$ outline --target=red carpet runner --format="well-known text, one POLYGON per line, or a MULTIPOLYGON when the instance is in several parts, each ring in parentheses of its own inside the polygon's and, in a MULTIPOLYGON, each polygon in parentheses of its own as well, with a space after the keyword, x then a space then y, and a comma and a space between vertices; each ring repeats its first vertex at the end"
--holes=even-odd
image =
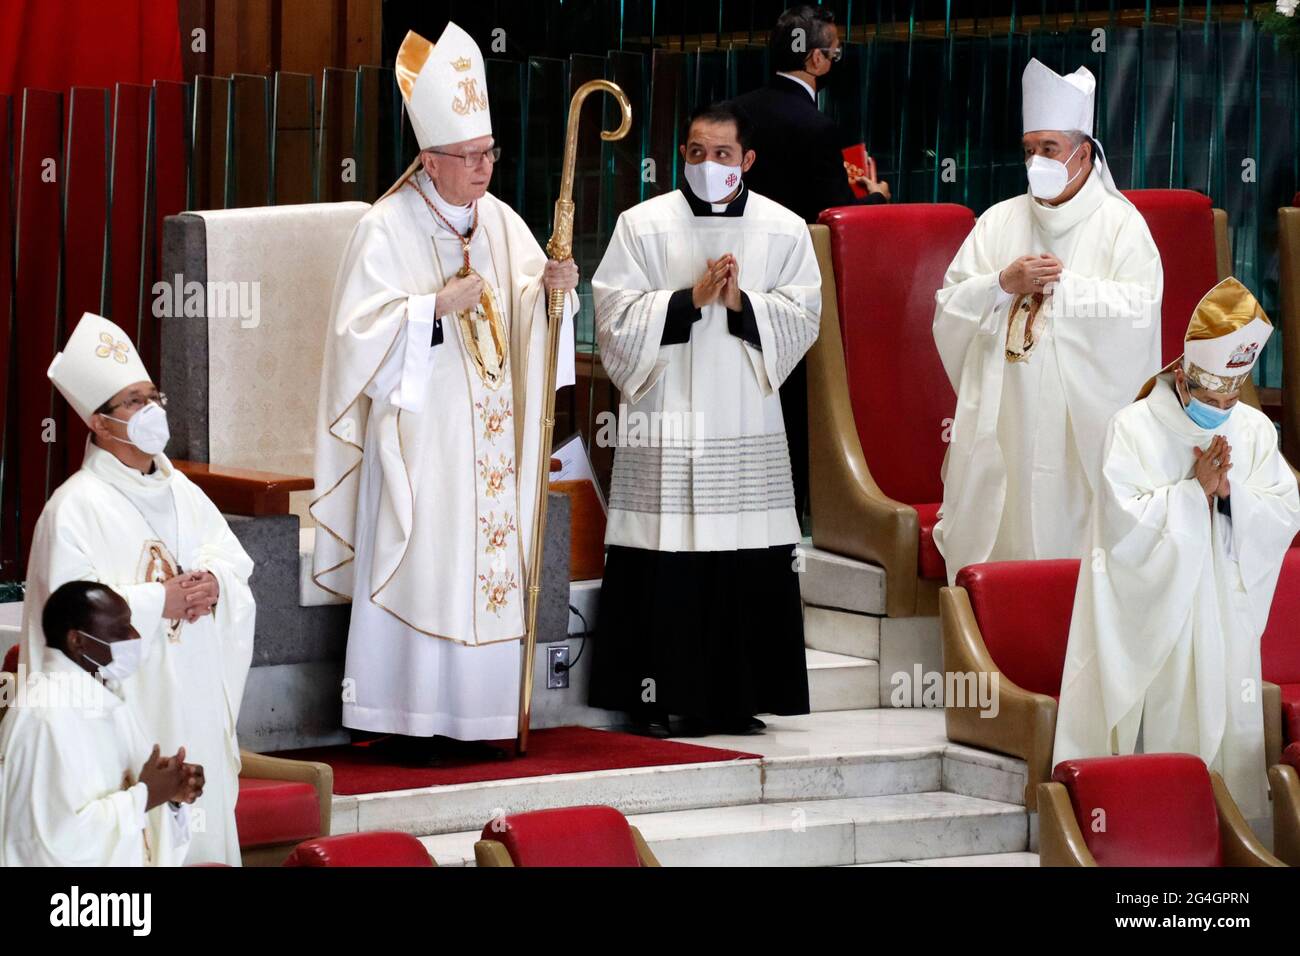
MULTIPOLYGON (((565 727, 532 731, 526 757, 489 762, 453 763, 427 768, 401 766, 387 762, 366 743, 280 752, 277 756, 323 762, 334 768, 334 794, 347 795, 559 774, 670 765, 756 759, 760 755, 580 727, 565 727)), ((510 751, 514 740, 493 742, 510 751)))

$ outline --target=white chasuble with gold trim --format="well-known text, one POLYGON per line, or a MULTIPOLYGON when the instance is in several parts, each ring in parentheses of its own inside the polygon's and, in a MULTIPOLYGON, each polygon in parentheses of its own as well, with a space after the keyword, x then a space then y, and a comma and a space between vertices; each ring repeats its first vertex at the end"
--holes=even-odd
POLYGON ((204 766, 206 790, 193 807, 194 830, 185 862, 241 863, 234 817, 240 762, 236 725, 252 654, 256 608, 248 583, 254 565, 213 503, 162 455, 155 456, 156 472, 143 476, 88 440, 81 469, 54 492, 37 521, 28 567, 21 657, 24 663, 41 660, 46 647, 39 614, 51 592, 70 580, 94 580, 114 588, 131 606, 132 623, 144 642, 140 671, 123 682, 121 690, 150 744, 158 743, 166 756, 185 746, 188 761, 204 766), (165 620, 163 580, 178 571, 209 570, 218 581, 219 597, 215 610, 192 623, 165 620))
MULTIPOLYGON (((526 568, 538 458, 537 443, 546 318, 541 276, 546 257, 518 215, 489 194, 478 202, 478 225, 468 245, 470 267, 481 276, 505 327, 502 377, 486 373, 474 350, 490 367, 499 342, 485 316, 435 316, 436 293, 462 269, 465 251, 459 236, 437 220, 416 190, 407 186, 380 200, 356 228, 338 277, 322 392, 313 514, 319 523, 314 572, 317 584, 353 599, 344 680, 343 723, 358 730, 490 740, 515 735, 521 640, 525 633, 526 568)), ((566 305, 557 387, 573 383, 572 316, 575 296, 566 305)), ((422 171, 413 178, 427 196, 437 194, 422 171)))

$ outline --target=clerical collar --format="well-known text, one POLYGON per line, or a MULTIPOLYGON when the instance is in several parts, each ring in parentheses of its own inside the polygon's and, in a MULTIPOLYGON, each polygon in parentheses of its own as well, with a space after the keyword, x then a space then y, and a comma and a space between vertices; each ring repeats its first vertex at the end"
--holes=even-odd
POLYGON ((709 203, 695 195, 690 189, 688 184, 683 180, 680 189, 687 201, 693 214, 697 216, 717 216, 738 217, 743 215, 748 195, 743 179, 739 191, 735 198, 728 203, 709 203))
POLYGON ((783 78, 798 84, 804 88, 812 99, 815 104, 816 100, 816 90, 804 80, 790 73, 778 71, 776 75, 783 78))
POLYGON ((441 196, 432 180, 427 174, 422 172, 426 188, 426 193, 440 214, 463 235, 469 228, 472 222, 474 213, 474 202, 461 206, 452 204, 441 196))

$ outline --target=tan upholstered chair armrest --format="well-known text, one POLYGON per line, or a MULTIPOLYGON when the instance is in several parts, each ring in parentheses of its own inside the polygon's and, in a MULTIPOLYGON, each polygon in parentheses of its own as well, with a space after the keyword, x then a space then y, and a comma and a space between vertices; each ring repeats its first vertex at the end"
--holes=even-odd
POLYGON ((1053 782, 1037 784, 1037 803, 1039 810, 1039 862, 1042 867, 1094 867, 1098 866, 1085 841, 1079 826, 1066 788, 1061 784, 1053 782))
POLYGON ((822 306, 819 335, 807 358, 810 492, 812 507, 812 537, 815 546, 837 554, 879 564, 886 572, 886 614, 892 618, 917 614, 919 522, 914 508, 886 497, 871 476, 858 435, 848 391, 828 227, 821 225, 809 226, 822 276, 822 306))
POLYGON ((638 828, 634 826, 630 826, 631 833, 636 849, 638 857, 643 867, 661 867, 661 865, 652 851, 644 839, 638 828))
POLYGON ((475 843, 475 858, 477 867, 513 867, 514 863, 503 843, 493 840, 480 840, 475 843))
POLYGON ((1280 762, 1283 745, 1283 726, 1281 700, 1281 688, 1273 683, 1263 680, 1261 693, 1263 712, 1266 766, 1272 766, 1280 762))
POLYGON ((292 760, 241 750, 241 764, 240 777, 292 781, 309 783, 316 789, 319 801, 322 837, 330 835, 332 804, 333 770, 328 764, 312 761, 292 760))
POLYGON ((1275 867, 1286 866, 1278 858, 1269 853, 1250 828, 1229 793, 1225 783, 1217 772, 1211 771, 1210 776, 1218 812, 1223 865, 1233 867, 1275 867))
POLYGON ((987 652, 967 592, 962 586, 941 588, 939 601, 945 674, 997 674, 996 690, 997 714, 991 717, 982 716, 979 706, 957 707, 950 704, 944 707, 948 739, 1019 757, 1026 761, 1025 805, 1031 812, 1037 806, 1037 785, 1049 781, 1051 773, 1057 704, 1051 697, 1023 689, 1002 674, 987 652))
POLYGON ((1268 774, 1273 807, 1274 854, 1289 866, 1300 867, 1300 776, 1294 767, 1278 764, 1269 767, 1268 774))

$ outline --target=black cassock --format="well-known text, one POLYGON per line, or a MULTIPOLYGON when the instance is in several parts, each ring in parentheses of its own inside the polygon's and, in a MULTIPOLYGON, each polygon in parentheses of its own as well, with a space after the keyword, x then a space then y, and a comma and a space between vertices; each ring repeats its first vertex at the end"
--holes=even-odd
MULTIPOLYGON (((608 547, 598 613, 589 696, 590 706, 626 712, 639 721, 665 722, 671 714, 720 728, 742 725, 752 714, 808 714, 809 700, 802 614, 794 544, 761 548, 720 551, 670 552, 616 545, 608 547)), ((673 294, 668 310, 661 344, 689 341, 691 323, 700 317, 688 288, 673 294)), ((759 346, 752 309, 746 297, 741 311, 727 313, 730 333, 759 346)), ((682 190, 696 215, 741 215, 747 196, 745 190, 725 210, 716 212, 684 186, 682 190)))

